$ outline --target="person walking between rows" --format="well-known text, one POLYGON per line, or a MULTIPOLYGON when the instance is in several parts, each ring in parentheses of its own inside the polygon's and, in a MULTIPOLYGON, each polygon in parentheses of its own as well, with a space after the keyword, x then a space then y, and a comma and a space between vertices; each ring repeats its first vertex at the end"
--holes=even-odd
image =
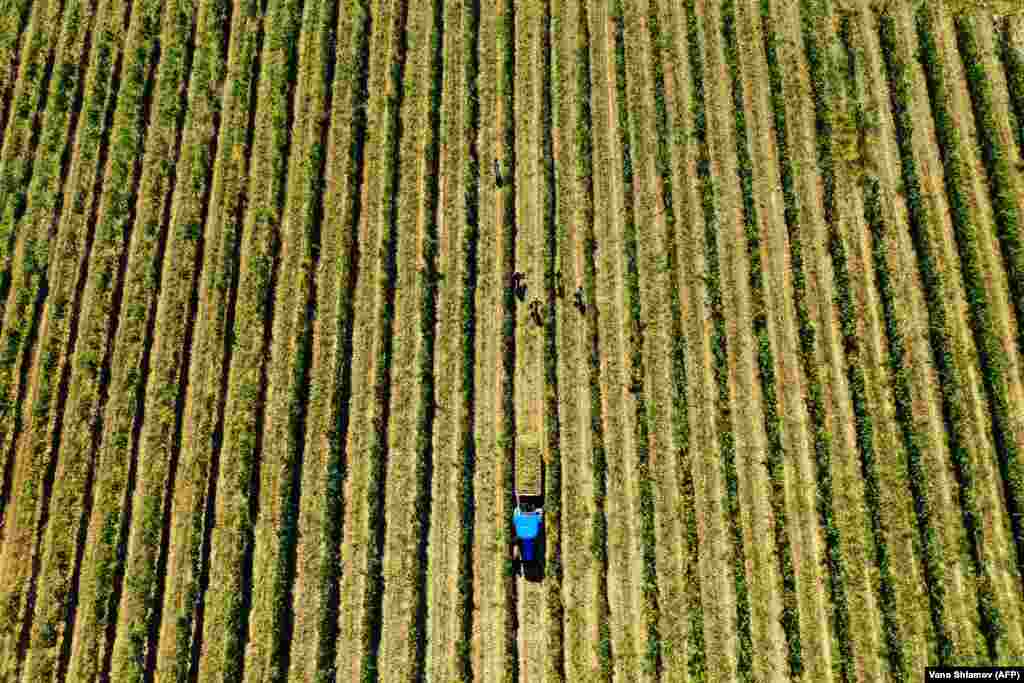
POLYGON ((514 295, 522 302, 525 301, 525 298, 527 287, 524 281, 525 277, 524 273, 517 271, 512 274, 512 286, 514 295))
POLYGON ((535 298, 530 305, 530 316, 538 327, 543 327, 543 318, 541 312, 541 302, 535 298))
POLYGON ((585 306, 583 294, 583 289, 580 285, 574 293, 574 306, 579 310, 581 314, 585 313, 585 306))

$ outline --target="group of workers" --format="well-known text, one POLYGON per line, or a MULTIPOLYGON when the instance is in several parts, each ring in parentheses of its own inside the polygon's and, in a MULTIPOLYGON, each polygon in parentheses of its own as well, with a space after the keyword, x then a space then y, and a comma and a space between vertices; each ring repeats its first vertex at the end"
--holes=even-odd
MULTIPOLYGON (((512 273, 511 288, 514 295, 520 302, 525 301, 527 286, 525 282, 525 274, 519 271, 512 273)), ((529 305, 529 314, 531 318, 538 327, 543 327, 543 319, 541 311, 541 303, 539 299, 533 299, 529 305)), ((586 308, 582 286, 578 286, 574 294, 574 307, 578 309, 581 314, 585 312, 586 308)), ((557 271, 555 275, 555 290, 557 298, 564 298, 565 292, 561 272, 557 271)))
MULTIPOLYGON (((511 287, 513 294, 521 302, 525 301, 527 287, 524 273, 517 271, 512 274, 511 287)), ((529 305, 530 317, 538 327, 543 327, 543 318, 541 312, 541 303, 539 299, 533 299, 529 305)), ((578 286, 574 294, 574 307, 578 309, 581 314, 585 313, 586 308, 584 300, 584 294, 582 286, 578 286)), ((556 285, 556 296, 563 299, 565 294, 561 271, 555 273, 556 285)), ((495 157, 494 164, 495 183, 499 189, 504 185, 499 162, 495 157)))

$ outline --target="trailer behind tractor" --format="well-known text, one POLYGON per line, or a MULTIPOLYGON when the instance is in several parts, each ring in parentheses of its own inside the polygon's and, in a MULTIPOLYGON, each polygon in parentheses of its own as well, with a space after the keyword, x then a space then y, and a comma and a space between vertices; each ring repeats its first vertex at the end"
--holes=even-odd
POLYGON ((518 444, 515 471, 516 477, 514 523, 518 555, 522 564, 537 562, 537 548, 543 532, 543 454, 537 439, 530 436, 521 437, 518 444))

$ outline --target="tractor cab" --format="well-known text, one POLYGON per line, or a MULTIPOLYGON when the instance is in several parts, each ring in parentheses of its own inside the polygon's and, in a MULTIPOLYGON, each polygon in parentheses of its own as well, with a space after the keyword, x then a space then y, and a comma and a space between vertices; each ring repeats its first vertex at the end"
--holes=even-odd
POLYGON ((520 558, 522 562, 532 562, 535 558, 536 549, 535 545, 543 531, 543 511, 540 505, 539 496, 521 496, 517 491, 516 498, 517 502, 513 519, 517 542, 520 546, 520 558))

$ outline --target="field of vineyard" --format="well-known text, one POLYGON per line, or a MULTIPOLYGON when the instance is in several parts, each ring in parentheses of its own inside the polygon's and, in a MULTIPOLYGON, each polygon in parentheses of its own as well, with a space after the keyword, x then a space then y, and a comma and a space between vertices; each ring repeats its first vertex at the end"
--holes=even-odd
POLYGON ((0 683, 107 682, 432 681, 650 683, 657 681, 916 682, 927 664, 1021 663, 1024 652, 1024 12, 1012 0, 3 0, 0 20, 0 683), (524 574, 512 555, 517 453, 542 453, 545 532, 539 566, 524 574), (526 275, 522 301, 510 285, 515 271, 526 275))

